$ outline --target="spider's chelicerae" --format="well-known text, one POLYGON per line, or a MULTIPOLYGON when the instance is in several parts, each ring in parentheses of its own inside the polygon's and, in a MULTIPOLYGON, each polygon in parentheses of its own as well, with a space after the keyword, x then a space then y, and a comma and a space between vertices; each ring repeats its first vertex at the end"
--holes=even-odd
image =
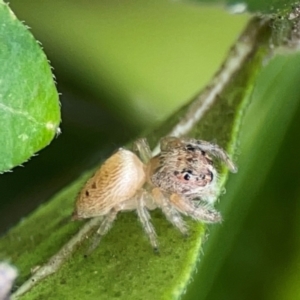
POLYGON ((217 195, 217 182, 218 176, 212 158, 216 158, 225 163, 232 172, 236 173, 237 169, 224 150, 217 145, 205 141, 188 138, 165 137, 160 140, 161 153, 153 157, 146 139, 141 139, 135 142, 134 152, 120 148, 117 152, 107 159, 101 167, 85 185, 77 198, 73 219, 79 219, 103 216, 103 220, 97 232, 98 236, 91 249, 94 249, 99 242, 101 237, 107 233, 116 217, 120 211, 136 210, 143 227, 149 238, 153 248, 157 251, 158 247, 155 230, 151 222, 149 211, 159 207, 168 220, 184 234, 187 234, 187 228, 181 215, 185 215, 205 223, 213 223, 221 221, 221 214, 212 208, 217 195))

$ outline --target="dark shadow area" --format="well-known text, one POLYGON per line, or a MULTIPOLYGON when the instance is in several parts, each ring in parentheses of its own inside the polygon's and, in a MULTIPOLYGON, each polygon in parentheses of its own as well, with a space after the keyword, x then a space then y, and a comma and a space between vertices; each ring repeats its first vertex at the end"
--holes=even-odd
POLYGON ((130 139, 134 137, 133 133, 105 110, 101 104, 101 99, 95 99, 89 100, 93 97, 85 94, 81 91, 68 86, 58 86, 58 90, 62 93, 61 99, 62 109, 62 121, 61 126, 62 134, 55 138, 49 146, 39 152, 37 156, 33 157, 21 167, 16 167, 9 173, 2 174, 0 178, 1 199, 0 202, 0 234, 2 234, 23 217, 27 215, 42 203, 49 199, 52 195, 77 178, 86 170, 94 166, 109 155, 115 149, 124 144, 130 139))

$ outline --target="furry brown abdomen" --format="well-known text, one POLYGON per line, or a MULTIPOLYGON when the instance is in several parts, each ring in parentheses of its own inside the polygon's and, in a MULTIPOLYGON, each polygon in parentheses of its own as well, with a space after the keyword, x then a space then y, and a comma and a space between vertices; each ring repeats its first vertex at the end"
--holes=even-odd
POLYGON ((134 196, 138 190, 142 187, 145 181, 145 176, 144 165, 135 154, 130 151, 123 149, 119 149, 116 153, 106 160, 104 164, 101 167, 87 183, 77 198, 75 208, 73 215, 73 219, 77 219, 88 218, 105 215, 116 205, 134 196))

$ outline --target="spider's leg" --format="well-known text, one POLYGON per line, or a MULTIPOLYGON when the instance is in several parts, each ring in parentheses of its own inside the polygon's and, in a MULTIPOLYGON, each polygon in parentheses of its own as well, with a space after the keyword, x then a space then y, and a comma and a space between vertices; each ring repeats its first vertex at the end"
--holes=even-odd
POLYGON ((151 149, 150 148, 146 138, 141 138, 134 142, 133 149, 133 151, 140 157, 141 161, 145 164, 147 164, 152 157, 151 149))
POLYGON ((86 256, 87 256, 98 246, 100 242, 102 237, 109 231, 112 226, 113 223, 116 218, 118 211, 116 208, 112 208, 109 213, 105 216, 101 224, 94 237, 92 242, 85 255, 86 256))
POLYGON ((178 228, 183 235, 187 235, 188 231, 187 227, 180 214, 169 202, 167 198, 163 195, 159 188, 153 188, 152 193, 154 200, 162 210, 166 217, 174 226, 178 228))
POLYGON ((173 206, 182 213, 186 215, 190 216, 195 219, 201 221, 205 223, 214 223, 219 222, 221 221, 221 217, 220 213, 212 209, 205 206, 195 206, 195 204, 191 201, 182 197, 177 194, 172 194, 170 197, 170 201, 173 206))
POLYGON ((137 196, 136 201, 137 199, 137 212, 139 219, 142 224, 142 226, 149 238, 151 244, 155 252, 158 252, 158 245, 156 237, 156 233, 154 228, 151 222, 151 218, 147 208, 145 205, 143 197, 145 192, 146 191, 141 191, 137 196))
MULTIPOLYGON (((208 153, 224 162, 227 166, 231 172, 236 173, 237 171, 237 167, 229 157, 226 152, 225 150, 224 150, 216 144, 215 144, 200 140, 191 140, 190 142, 193 146, 197 147, 201 150, 208 153)), ((188 139, 187 141, 186 139, 186 143, 189 143, 188 139)))

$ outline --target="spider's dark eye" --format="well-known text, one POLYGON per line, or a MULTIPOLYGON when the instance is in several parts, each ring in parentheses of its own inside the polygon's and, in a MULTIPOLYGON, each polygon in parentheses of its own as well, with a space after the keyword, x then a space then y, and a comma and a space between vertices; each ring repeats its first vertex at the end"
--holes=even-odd
POLYGON ((85 194, 87 196, 89 196, 89 193, 86 189, 85 194))
POLYGON ((190 174, 186 173, 188 174, 185 174, 183 178, 188 181, 190 178, 190 174))
POLYGON ((186 147, 187 150, 190 151, 195 151, 195 148, 190 144, 189 143, 186 147))

